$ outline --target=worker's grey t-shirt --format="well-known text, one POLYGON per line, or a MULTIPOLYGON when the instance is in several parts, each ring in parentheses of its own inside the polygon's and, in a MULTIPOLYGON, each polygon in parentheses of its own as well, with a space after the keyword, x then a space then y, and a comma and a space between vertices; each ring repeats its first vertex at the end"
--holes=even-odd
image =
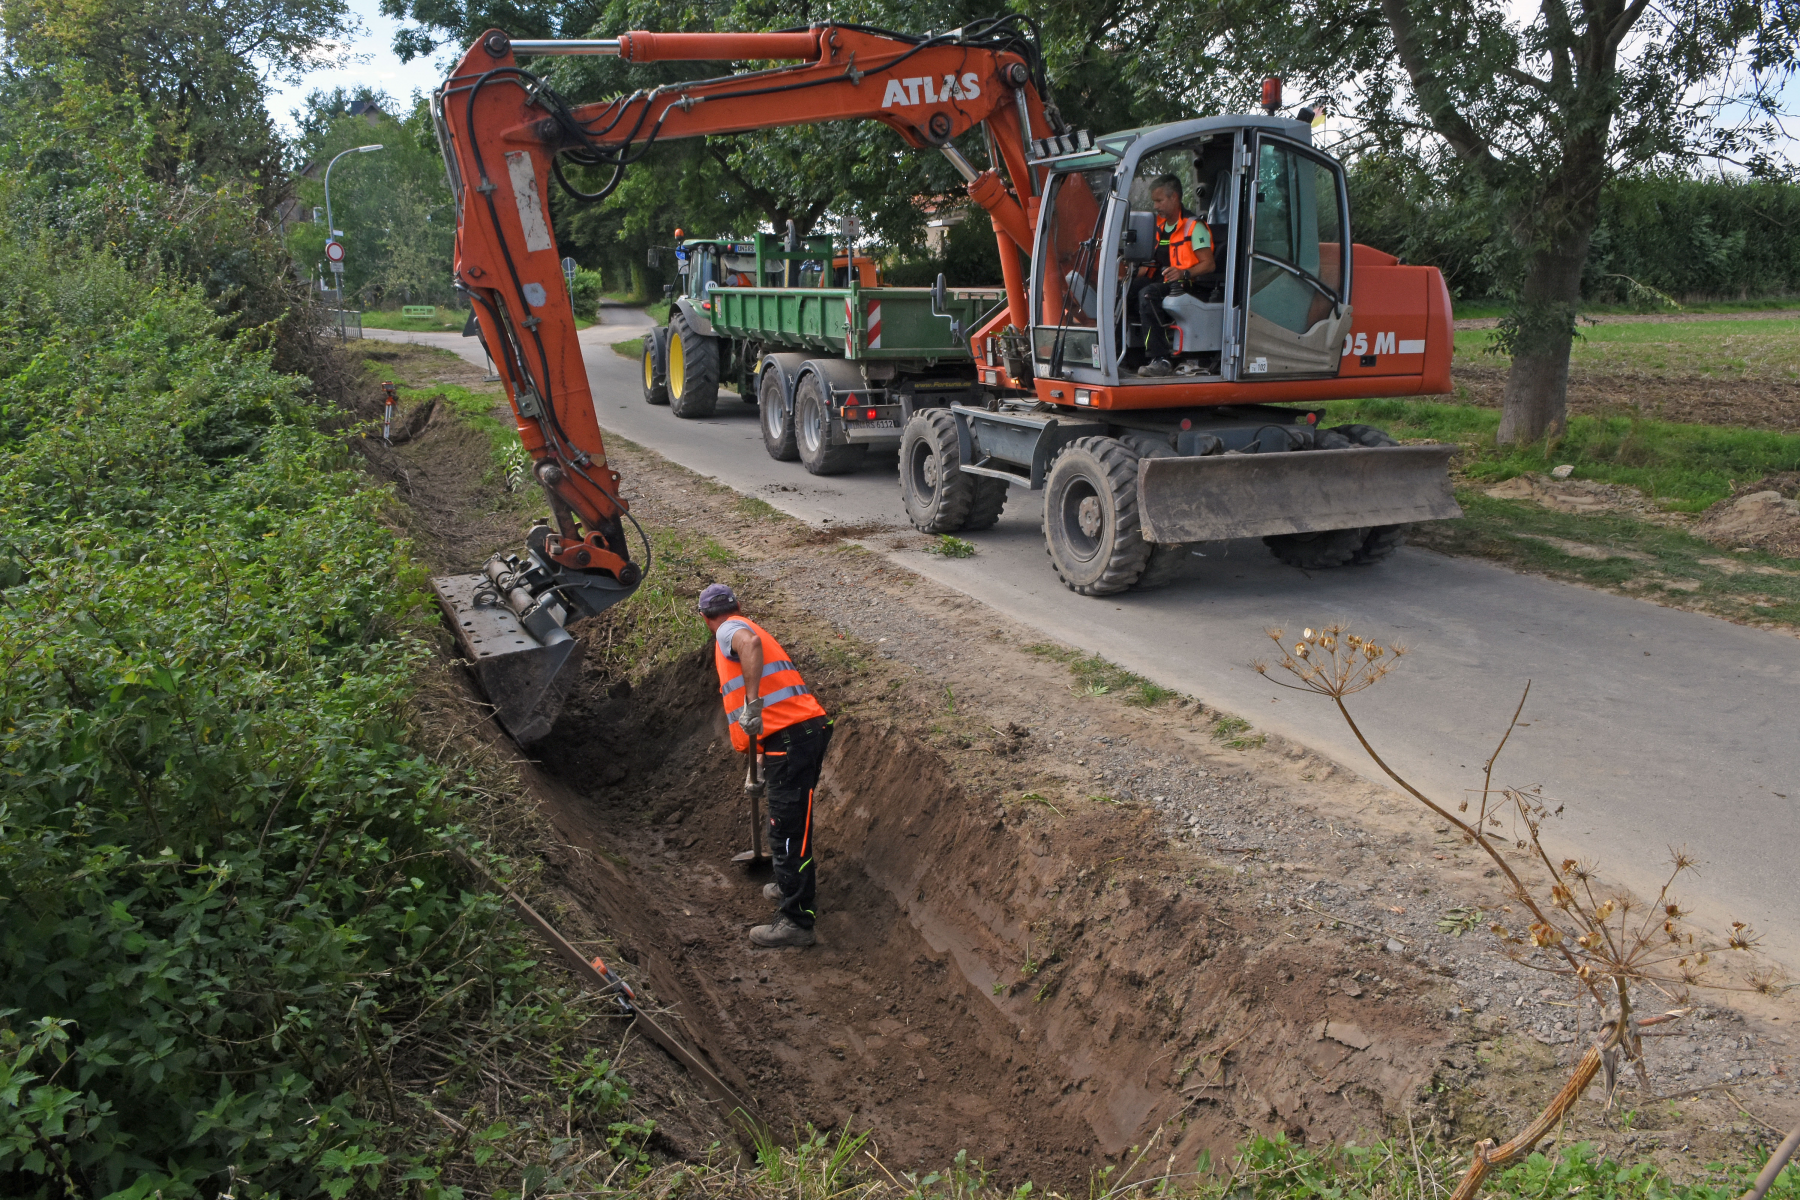
POLYGON ((722 623, 716 631, 716 638, 719 651, 728 659, 736 662, 738 657, 731 644, 736 632, 742 630, 754 631, 748 622, 739 618, 731 618, 722 623))

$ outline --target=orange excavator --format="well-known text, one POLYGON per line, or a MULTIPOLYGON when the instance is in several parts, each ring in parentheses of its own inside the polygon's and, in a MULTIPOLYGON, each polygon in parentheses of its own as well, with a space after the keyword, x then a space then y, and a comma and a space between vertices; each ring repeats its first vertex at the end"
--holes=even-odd
MULTIPOLYGON (((457 209, 455 274, 499 372, 554 519, 529 531, 524 553, 495 556, 480 573, 433 580, 444 609, 504 727, 523 743, 547 734, 580 654, 566 624, 629 597, 643 577, 625 532, 629 514, 605 455, 545 199, 553 182, 583 201, 602 199, 658 141, 829 121, 878 120, 916 150, 943 153, 993 224, 1004 277, 997 304, 937 289, 889 289, 887 329, 853 294, 819 312, 818 361, 790 362, 815 438, 898 443, 906 510, 920 528, 944 533, 981 515, 991 525, 1010 486, 1044 492, 1045 539, 1054 567, 1071 589, 1096 596, 1152 582, 1194 542, 1259 535, 1283 561, 1310 567, 1374 561, 1396 548, 1407 522, 1458 515, 1447 481, 1448 447, 1402 446, 1368 426, 1321 427, 1322 400, 1448 392, 1452 323, 1442 276, 1352 243, 1342 166, 1311 146, 1311 112, 1284 119, 1265 86, 1265 114, 1207 118, 1096 136, 1067 127, 1056 110, 1030 21, 1014 14, 920 37, 842 23, 763 33, 625 33, 607 40, 515 40, 497 29, 477 39, 431 102, 457 209), (1173 362, 1140 371, 1144 313, 1132 285, 1155 261, 1158 234, 1149 192, 1181 179, 1217 246, 1215 275, 1160 301, 1173 362), (578 105, 568 102, 519 60, 557 54, 740 64, 749 68, 578 105), (908 352, 903 313, 931 326, 929 352, 908 352), (590 194, 569 181, 564 162, 598 170, 605 182, 590 194), (978 166, 958 144, 979 137, 978 166)), ((715 295, 734 313, 773 288, 724 288, 715 295)), ((795 403, 781 388, 763 388, 762 403, 795 403)))

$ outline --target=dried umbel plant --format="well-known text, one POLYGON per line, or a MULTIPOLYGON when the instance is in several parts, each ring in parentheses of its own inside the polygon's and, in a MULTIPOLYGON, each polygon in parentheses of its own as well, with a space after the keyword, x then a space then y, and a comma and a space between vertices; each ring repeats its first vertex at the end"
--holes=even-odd
POLYGON ((1671 850, 1672 868, 1652 905, 1599 883, 1590 864, 1568 857, 1555 862, 1540 841, 1544 820, 1557 813, 1536 789, 1494 788, 1494 767, 1518 723, 1530 690, 1529 682, 1484 771, 1474 813, 1467 798, 1453 805, 1432 799, 1397 772, 1374 748, 1344 703, 1347 697, 1373 686, 1392 671, 1407 651, 1402 646, 1386 646, 1335 625, 1305 630, 1292 642, 1280 628, 1265 631, 1281 652, 1275 666, 1293 681, 1277 677, 1265 661, 1252 666, 1277 685, 1330 698, 1361 746, 1392 781, 1484 852, 1506 880, 1507 895, 1530 918, 1519 927, 1498 922, 1490 927, 1510 957, 1529 968, 1570 979, 1587 991, 1605 1015, 1599 1036, 1556 1099, 1528 1129, 1498 1149, 1484 1142, 1452 1200, 1471 1200, 1490 1171, 1523 1156, 1559 1122, 1598 1073, 1604 1071, 1609 1100, 1620 1057, 1634 1064, 1647 1089, 1640 1029, 1684 1016, 1688 987, 1726 987, 1706 970, 1722 950, 1749 950, 1757 940, 1748 926, 1736 921, 1725 938, 1711 938, 1691 930, 1671 888, 1694 865, 1684 852, 1671 850), (1673 1003, 1671 1010, 1640 1018, 1633 1004, 1633 987, 1647 986, 1673 1003), (1509 848, 1525 856, 1522 862, 1507 857, 1509 848))

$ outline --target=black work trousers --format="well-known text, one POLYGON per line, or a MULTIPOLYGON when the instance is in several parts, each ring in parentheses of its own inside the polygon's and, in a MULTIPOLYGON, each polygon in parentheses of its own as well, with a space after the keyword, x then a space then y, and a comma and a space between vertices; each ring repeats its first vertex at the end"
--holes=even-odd
POLYGON ((1169 295, 1172 286, 1158 279, 1141 277, 1133 281, 1129 303, 1135 303, 1145 334, 1145 351, 1150 359, 1168 359, 1172 353, 1165 327, 1167 317, 1162 308, 1162 301, 1169 295))
POLYGON ((778 911, 802 928, 811 929, 815 923, 816 876, 812 821, 813 798, 833 729, 822 717, 765 736, 762 740, 769 826, 768 843, 776 881, 784 897, 778 911))

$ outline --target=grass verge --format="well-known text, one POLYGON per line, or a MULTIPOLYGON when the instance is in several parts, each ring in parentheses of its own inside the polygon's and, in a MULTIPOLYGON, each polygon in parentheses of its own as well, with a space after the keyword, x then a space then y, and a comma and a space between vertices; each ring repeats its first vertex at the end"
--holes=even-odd
MULTIPOLYGON (((466 327, 468 311, 437 306, 431 317, 408 317, 397 310, 365 310, 362 314, 362 325, 367 328, 416 332, 449 332, 460 333, 466 327)), ((577 314, 575 320, 577 329, 585 329, 595 322, 577 314)))
POLYGON ((623 357, 636 361, 641 359, 643 353, 644 339, 640 337, 614 342, 610 344, 612 352, 623 357))
POLYGON ((1461 443, 1466 452, 1459 468, 1467 478, 1490 485, 1529 471, 1545 472, 1562 463, 1574 466, 1574 477, 1636 488, 1669 512, 1699 512, 1731 494, 1733 487, 1777 472, 1800 470, 1800 435, 1706 425, 1680 424, 1639 417, 1575 415, 1563 438, 1504 448, 1494 444, 1501 414, 1497 410, 1447 403, 1394 399, 1339 401, 1329 405, 1330 423, 1358 422, 1378 425, 1399 437, 1461 443))
POLYGON ((1646 522, 1621 513, 1566 514, 1524 502, 1494 499, 1475 488, 1458 488, 1457 497, 1465 512, 1463 519, 1416 525, 1411 541, 1445 553, 1483 557, 1553 577, 1708 611, 1743 623, 1800 626, 1800 562, 1758 552, 1736 554, 1677 529, 1646 522))
MULTIPOLYGON (((1572 370, 1613 375, 1682 376, 1704 379, 1793 381, 1800 378, 1800 320, 1767 317, 1686 322, 1680 321, 1581 324, 1570 352, 1572 370)), ((1511 362, 1507 356, 1486 353, 1496 335, 1496 330, 1462 330, 1455 333, 1455 362, 1460 365, 1482 364, 1504 368, 1511 362)))

